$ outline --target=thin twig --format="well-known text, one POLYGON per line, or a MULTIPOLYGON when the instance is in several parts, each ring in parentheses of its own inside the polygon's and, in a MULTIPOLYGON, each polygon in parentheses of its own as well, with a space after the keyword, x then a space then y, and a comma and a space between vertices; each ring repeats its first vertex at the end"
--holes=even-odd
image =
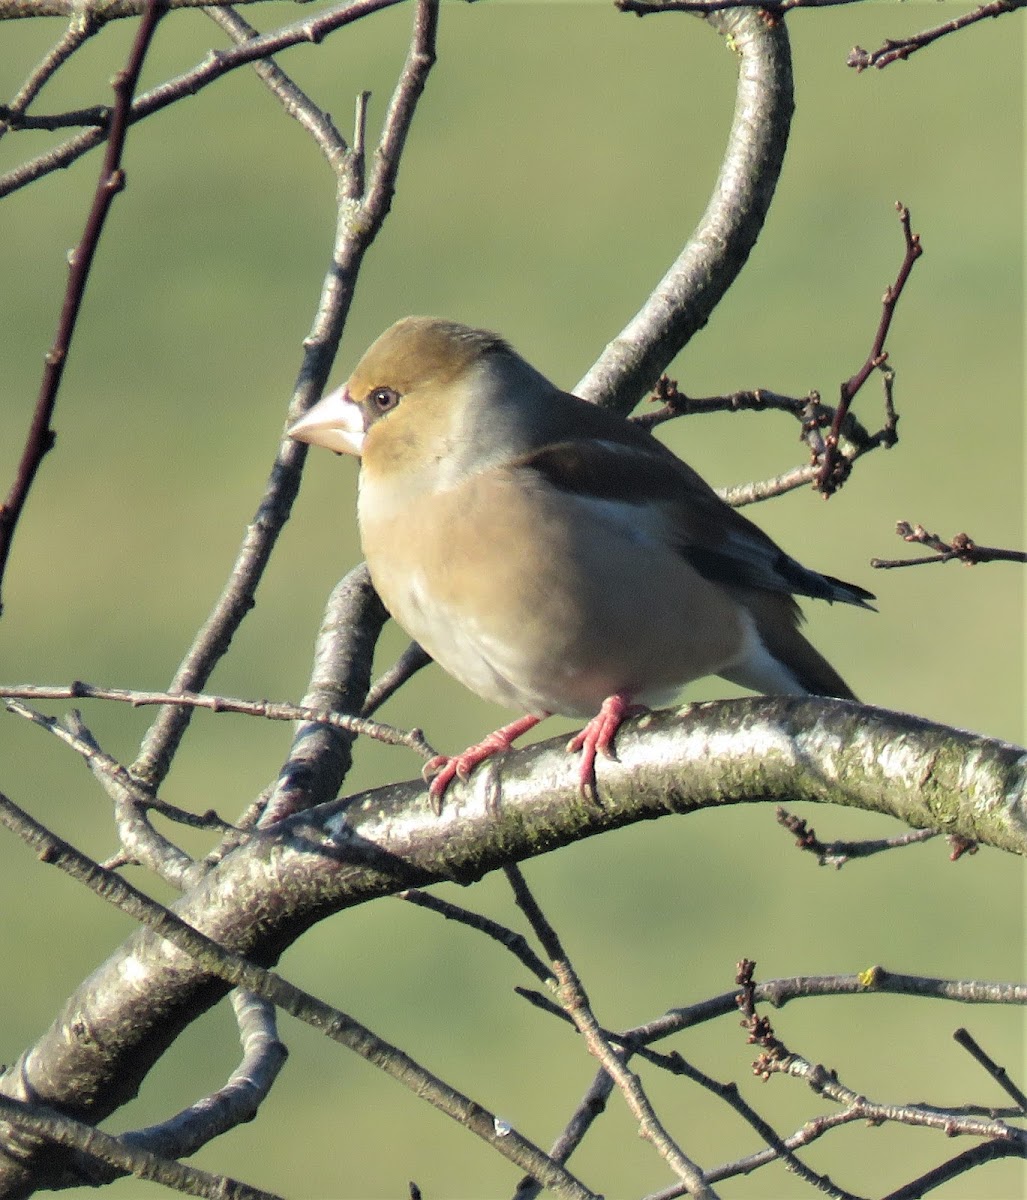
POLYGON ((931 555, 905 559, 871 559, 871 566, 878 569, 889 569, 947 562, 955 560, 969 566, 996 561, 1027 563, 1027 552, 979 545, 966 532, 957 534, 947 543, 920 524, 913 525, 901 520, 896 526, 896 532, 906 543, 922 545, 937 552, 931 555))
MULTIPOLYGON (((549 1152, 551 1158, 561 1164, 565 1163, 581 1143, 595 1121, 605 1109, 607 1101, 615 1086, 614 1081, 601 1066, 565 1127, 552 1146, 549 1152)), ((530 1177, 525 1177, 519 1182, 511 1200, 534 1200, 541 1192, 542 1188, 538 1181, 530 1177)))
POLYGON ((455 921, 483 933, 505 947, 533 974, 543 983, 549 985, 555 984, 555 978, 552 972, 530 947, 523 935, 512 930, 489 918, 461 907, 434 895, 417 889, 408 889, 396 894, 397 898, 434 912, 448 920, 455 921))
MULTIPOLYGON (((253 62, 253 70, 281 104, 287 114, 298 122, 305 131, 312 137, 333 170, 337 172, 340 163, 348 152, 345 141, 328 113, 316 105, 310 98, 274 60, 269 57, 253 62)), ((230 36, 238 46, 261 37, 260 33, 232 8, 227 6, 205 6, 204 13, 230 36)))
MULTIPOLYGON (((26 110, 45 85, 68 59, 98 30, 99 25, 88 11, 82 11, 73 16, 65 32, 28 76, 22 86, 7 105, 0 107, 0 138, 11 129, 21 127, 26 110)), ((104 110, 109 120, 110 108, 104 110)))
MULTIPOLYGON (((738 8, 753 7, 753 0, 614 0, 615 5, 620 11, 642 16, 652 15, 663 12, 677 12, 707 14, 738 8)), ((841 6, 861 2, 861 0, 759 0, 759 7, 769 14, 784 13, 796 8, 824 8, 841 6)))
POLYGON ((288 1051, 277 1035, 275 1007, 268 1000, 237 989, 231 997, 243 1049, 242 1060, 222 1087, 160 1124, 121 1134, 119 1140, 126 1145, 177 1159, 191 1155, 216 1138, 236 1127, 255 1118, 287 1059, 288 1051))
POLYGON ((784 1074, 804 1081, 818 1094, 846 1107, 858 1119, 876 1124, 893 1122, 909 1126, 935 1129, 949 1137, 959 1135, 1002 1140, 1019 1147, 1021 1154, 1027 1157, 1027 1134, 999 1120, 986 1120, 956 1111, 934 1108, 920 1104, 891 1104, 873 1101, 841 1083, 833 1072, 795 1053, 790 1053, 787 1058, 763 1064, 767 1075, 784 1074))
POLYGON ((126 175, 121 163, 135 88, 156 27, 165 11, 165 0, 146 0, 145 10, 125 65, 112 79, 114 104, 107 132, 107 145, 92 202, 79 243, 70 254, 67 285, 56 332, 45 362, 41 383, 27 437, 10 490, 0 509, 0 593, 17 525, 42 460, 54 445, 56 436, 50 425, 90 271, 113 199, 125 187, 126 175))
POLYGON ((162 800, 145 785, 133 777, 125 766, 100 749, 93 738, 66 726, 57 718, 41 713, 16 699, 9 698, 9 694, 28 692, 31 685, 18 689, 0 688, 0 695, 8 711, 31 721, 56 736, 85 759, 89 765, 110 778, 121 788, 130 793, 137 804, 157 812, 171 820, 198 829, 228 830, 232 826, 212 809, 198 815, 170 804, 162 800))
POLYGON ((420 730, 405 731, 389 725, 341 712, 319 710, 286 702, 255 700, 193 692, 146 691, 133 689, 109 688, 74 680, 70 685, 0 685, 0 699, 28 699, 37 700, 70 699, 98 699, 130 704, 134 707, 161 705, 196 709, 201 708, 214 713, 234 713, 278 721, 300 721, 327 725, 394 746, 403 746, 428 759, 437 752, 426 742, 420 730))
POLYGON ((989 1075, 1014 1101, 1022 1113, 1027 1114, 1027 1095, 1013 1083, 1005 1069, 995 1062, 983 1049, 965 1028, 960 1027, 953 1034, 953 1039, 975 1059, 989 1075))
MULTIPOLYGON (((354 179, 363 178, 363 165, 347 154, 335 160, 341 199, 337 213, 334 250, 311 331, 304 343, 304 352, 286 422, 299 418, 322 394, 351 302, 363 256, 376 237, 387 214, 405 139, 434 59, 438 0, 418 0, 409 50, 396 85, 375 156, 374 180, 367 195, 355 202, 350 196, 354 179)), ((283 437, 259 509, 239 551, 226 586, 175 675, 170 692, 194 691, 203 686, 253 604, 257 587, 298 490, 306 446, 283 437)), ((188 724, 191 709, 166 705, 147 733, 132 771, 155 783, 163 779, 188 724)), ((332 10, 302 24, 303 37, 315 41, 331 30, 397 0, 355 0, 342 10, 332 10), (335 24, 320 25, 331 16, 335 24)), ((259 37, 219 56, 250 54, 245 62, 270 54, 279 35, 270 42, 259 37)))
POLYGON ((715 1194, 704 1180, 702 1169, 685 1155, 660 1122, 637 1077, 626 1065, 624 1051, 616 1051, 602 1030, 591 1009, 586 993, 554 929, 545 916, 528 887, 523 875, 515 865, 503 868, 513 890, 516 902, 525 914, 551 962, 558 983, 557 994, 561 1005, 585 1040, 590 1051, 615 1082, 639 1124, 640 1132, 687 1187, 689 1194, 702 1200, 715 1200, 715 1194))
POLYGON ((826 497, 838 490, 848 473, 841 460, 839 450, 842 424, 848 413, 853 400, 873 371, 883 368, 888 356, 885 350, 885 343, 897 305, 915 263, 923 252, 920 236, 912 231, 909 210, 899 201, 895 206, 902 228, 905 250, 895 281, 886 289, 882 301, 882 313, 870 350, 862 366, 841 385, 839 399, 833 423, 825 439, 825 449, 817 479, 818 490, 826 497))
POLYGON ((1008 1157, 1024 1157, 1023 1147, 1005 1141, 991 1140, 966 1150, 897 1189, 886 1194, 880 1200, 921 1200, 929 1191, 986 1163, 1008 1157))
POLYGON ((361 711, 361 717, 369 717, 380 707, 404 684, 417 672, 432 662, 431 656, 416 642, 411 642, 394 664, 375 681, 368 693, 361 711))
POLYGON ((855 462, 865 454, 879 448, 889 448, 897 444, 897 416, 893 396, 894 371, 882 369, 886 422, 872 435, 850 410, 838 417, 838 409, 823 404, 819 393, 813 390, 804 397, 787 396, 768 389, 758 389, 704 397, 692 397, 680 392, 676 381, 663 374, 657 382, 651 399, 661 404, 660 408, 632 416, 630 421, 650 429, 678 417, 712 413, 774 410, 787 413, 800 422, 802 438, 810 448, 812 461, 769 479, 716 489, 721 498, 734 507, 740 507, 784 494, 817 481, 826 452, 826 440, 821 431, 838 426, 836 475, 839 480, 848 477, 855 462))
MULTIPOLYGON (((215 82, 231 71, 268 57, 291 46, 306 43, 318 43, 331 34, 361 18, 397 4, 402 0, 347 0, 315 15, 247 41, 233 48, 213 52, 198 65, 140 95, 133 103, 129 115, 130 124, 143 119, 215 82)), ((108 128, 89 129, 0 176, 0 198, 55 170, 64 168, 104 141, 108 134, 108 128)))
POLYGON ((741 271, 763 225, 783 162, 794 106, 790 47, 784 23, 767 20, 764 12, 753 10, 708 15, 709 24, 728 41, 738 58, 738 77, 734 118, 720 172, 703 215, 680 254, 634 316, 609 343, 574 391, 588 400, 628 413, 642 398, 673 358, 706 322, 729 286, 741 271))
POLYGON ((870 67, 881 69, 897 61, 905 61, 912 54, 942 37, 968 27, 985 19, 1001 16, 1026 6, 1027 0, 992 0, 976 9, 917 34, 901 39, 887 39, 877 50, 869 52, 856 45, 848 55, 846 65, 855 69, 858 74, 870 67))
POLYGON ((842 841, 822 842, 807 821, 778 806, 775 813, 777 821, 796 837, 796 846, 815 855, 821 866, 832 866, 839 869, 852 859, 868 857, 894 849, 925 842, 939 836, 939 831, 927 829, 909 830, 889 838, 854 841, 842 841))

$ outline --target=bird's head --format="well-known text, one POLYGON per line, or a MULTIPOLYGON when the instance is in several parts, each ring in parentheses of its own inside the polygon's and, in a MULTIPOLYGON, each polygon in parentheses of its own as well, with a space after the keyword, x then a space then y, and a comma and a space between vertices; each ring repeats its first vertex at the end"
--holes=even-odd
POLYGON ((462 456, 462 446, 475 440, 471 429, 475 419, 497 393, 506 394, 501 381, 519 365, 531 371, 499 335, 437 318, 406 317, 389 328, 368 348, 345 385, 327 394, 287 431, 292 438, 363 458, 366 467, 376 473, 421 468, 431 463, 450 463, 462 456))

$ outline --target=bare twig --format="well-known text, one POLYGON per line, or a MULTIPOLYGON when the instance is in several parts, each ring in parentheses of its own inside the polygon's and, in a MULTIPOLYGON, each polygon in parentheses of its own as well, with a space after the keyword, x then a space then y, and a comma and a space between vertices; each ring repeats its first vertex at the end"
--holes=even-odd
POLYGON ((1027 1095, 1010 1080, 1007 1071, 988 1056, 966 1028, 959 1027, 953 1034, 953 1039, 975 1059, 989 1075, 1014 1101, 1022 1113, 1027 1114, 1027 1095))
POLYGON ((574 390, 584 398, 626 412, 635 406, 692 336, 705 325, 717 303, 743 267, 763 225, 780 172, 794 108, 790 51, 784 23, 767 21, 763 12, 752 11, 711 15, 709 21, 718 32, 728 38, 739 59, 735 114, 722 168, 705 212, 678 258, 636 314, 606 348, 574 390))
POLYGON ((114 104, 109 125, 107 146, 91 206, 80 241, 70 255, 67 286, 56 332, 46 359, 41 384, 27 437, 11 488, 0 510, 0 593, 16 527, 42 460, 54 445, 56 436, 50 425, 92 263, 114 198, 125 186, 126 176, 121 164, 133 95, 152 38, 165 9, 165 0, 146 0, 146 6, 125 67, 116 74, 112 82, 114 104))
MULTIPOLYGON (((75 729, 65 725, 56 718, 39 712, 13 698, 4 700, 7 710, 29 720, 50 732, 82 756, 97 776, 104 776, 118 787, 131 794, 135 803, 146 809, 151 809, 172 820, 194 828, 227 830, 231 826, 210 809, 200 815, 177 807, 162 800, 146 786, 132 776, 126 767, 111 756, 102 751, 93 738, 79 723, 75 729)), ((27 687, 19 689, 0 689, 0 694, 21 693, 29 691, 27 687)))
POLYGON ((74 680, 70 685, 0 685, 0 699, 29 699, 36 700, 69 699, 96 699, 127 703, 135 707, 162 705, 195 709, 200 708, 216 713, 234 713, 278 721, 301 721, 329 726, 395 746, 404 746, 429 759, 437 752, 425 742, 420 730, 405 731, 379 722, 341 712, 320 710, 296 704, 266 700, 253 700, 194 692, 145 691, 133 689, 107 688, 74 680))
POLYGON ((939 831, 926 829, 910 830, 889 838, 854 841, 835 841, 827 843, 821 841, 807 821, 778 806, 775 813, 777 821, 796 837, 796 846, 815 855, 821 866, 832 866, 839 869, 852 859, 867 857, 900 847, 921 843, 939 836, 939 831))
MULTIPOLYGON (((0 21, 46 17, 72 17, 78 10, 76 0, 0 0, 0 21)), ((94 19, 101 23, 142 15, 146 0, 92 0, 90 7, 94 19)), ((181 8, 208 7, 213 3, 227 4, 234 0, 170 0, 167 6, 169 10, 181 8)), ((257 0, 236 0, 240 3, 253 3, 257 0)), ((388 0, 394 4, 400 0, 388 0)))
POLYGON ((758 389, 704 397, 693 397, 679 391, 677 380, 664 375, 658 381, 649 400, 661 404, 661 408, 633 415, 629 420, 650 430, 667 421, 678 417, 721 412, 766 411, 781 411, 802 422, 804 428, 829 427, 835 410, 822 404, 819 392, 810 392, 806 397, 794 397, 775 392, 769 389, 758 389))
MULTIPOLYGON (((834 427, 839 410, 823 404, 819 393, 813 390, 804 397, 791 397, 766 389, 737 392, 721 396, 691 397, 679 392, 677 382, 665 375, 658 380, 651 399, 661 404, 661 408, 632 416, 631 421, 650 429, 677 417, 725 411, 734 412, 771 410, 785 412, 800 422, 802 438, 810 448, 812 461, 769 479, 717 489, 719 495, 733 507, 741 507, 787 493, 817 480, 826 451, 826 442, 821 430, 834 427)), ((839 426, 837 474, 847 477, 856 461, 871 450, 894 446, 898 439, 897 430, 898 416, 894 407, 893 394, 894 372, 882 368, 886 420, 880 430, 871 434, 849 409, 842 417, 839 426)))
MULTIPOLYGON (((271 58, 262 58, 253 63, 254 71, 281 103, 287 114, 298 122, 313 139, 332 168, 337 172, 349 148, 328 113, 318 107, 283 69, 271 58)), ((237 45, 242 45, 261 36, 258 30, 226 4, 224 7, 208 6, 203 9, 206 15, 228 34, 237 45)))
POLYGON ((715 1194, 705 1182, 702 1170, 686 1156, 670 1136, 657 1116, 636 1075, 627 1068, 624 1051, 617 1052, 610 1043, 592 1012, 586 993, 553 928, 532 895, 518 867, 510 866, 504 869, 518 903, 551 961, 558 984, 557 993, 561 1005, 585 1040, 590 1051, 615 1082, 639 1124, 640 1132, 684 1183, 690 1195, 705 1200, 714 1200, 715 1194))
POLYGON ((985 1120, 959 1111, 938 1109, 924 1104, 893 1105, 874 1102, 842 1084, 836 1073, 793 1052, 776 1036, 768 1018, 756 1011, 756 993, 753 975, 755 964, 750 960, 743 960, 739 965, 737 980, 742 989, 737 998, 738 1006, 743 1015, 742 1025, 748 1030, 748 1041, 761 1047, 760 1053, 753 1065, 753 1073, 767 1080, 772 1074, 785 1074, 805 1080, 816 1093, 844 1106, 859 1119, 878 1123, 889 1121, 941 1130, 948 1136, 963 1134, 1017 1142, 1027 1151, 1027 1135, 1001 1121, 985 1120))
MULTIPOLYGON (((350 305, 362 259, 387 216, 404 142, 433 62, 439 0, 418 0, 410 47, 386 115, 376 155, 372 183, 366 195, 358 199, 351 195, 356 180, 363 178, 363 164, 346 154, 335 160, 342 200, 337 216, 333 256, 299 371, 286 423, 296 419, 313 404, 323 391, 350 305)), ((238 553, 229 581, 179 668, 169 690, 177 693, 201 688, 253 604, 255 592, 296 494, 307 447, 284 437, 270 474, 262 502, 238 553)), ((149 780, 158 781, 164 777, 190 717, 189 708, 165 707, 147 734, 132 771, 149 780)), ((344 14, 335 9, 336 26, 396 0, 364 0, 346 5, 344 14)), ((248 61, 268 54, 253 54, 254 48, 266 45, 267 39, 255 38, 225 55, 251 53, 248 61)), ((314 28, 328 13, 304 23, 310 41, 325 35, 314 28)))
POLYGON ((1027 552, 979 545, 966 533, 955 534, 950 543, 946 543, 938 535, 930 533, 922 524, 911 525, 907 522, 901 521, 896 524, 896 532, 906 543, 922 545, 937 552, 932 555, 903 559, 871 559, 871 566, 878 569, 891 569, 957 560, 968 566, 995 561, 1006 561, 1018 563, 1027 563, 1027 552))
MULTIPOLYGON (((370 14, 398 4, 402 0, 346 0, 335 6, 269 33, 249 40, 233 48, 212 53, 200 64, 139 96, 132 104, 128 119, 133 123, 150 115, 218 80, 229 72, 270 56, 291 46, 307 42, 318 43, 330 34, 370 14)), ((83 132, 0 177, 0 198, 57 169, 63 168, 105 140, 107 128, 95 128, 83 132)))
MULTIPOLYGON (((99 25, 88 11, 81 11, 73 15, 65 32, 34 69, 8 104, 0 107, 0 138, 11 129, 21 126, 23 117, 28 107, 49 80, 82 44, 98 30, 99 25)), ((105 109, 108 119, 111 110, 105 109)))
POLYGON ((991 1140, 967 1150, 884 1196, 880 1200, 921 1200, 931 1190, 986 1163, 1009 1157, 1024 1157, 1023 1147, 1003 1140, 991 1140))
POLYGON ((869 52, 856 45, 848 55, 846 65, 855 69, 858 73, 870 67, 882 69, 896 61, 904 61, 912 54, 942 37, 968 27, 985 19, 1001 16, 1026 6, 1027 0, 992 0, 976 9, 912 36, 900 39, 888 39, 876 50, 869 52))
POLYGON ((361 716, 369 717, 406 682, 417 672, 432 662, 431 656, 416 642, 411 642, 393 666, 381 675, 374 683, 368 693, 361 711, 361 716))
MULTIPOLYGON (((643 16, 652 15, 663 12, 678 12, 708 14, 736 8, 754 7, 754 0, 614 0, 616 7, 621 11, 643 16)), ((785 13, 796 8, 824 8, 859 3, 861 0, 758 0, 759 7, 771 14, 785 13)))
MULTIPOLYGON (((549 1152, 551 1158, 561 1164, 565 1163, 581 1143, 595 1121, 605 1109, 606 1103, 615 1086, 613 1079, 601 1066, 562 1132, 553 1144, 549 1152)), ((535 1200, 542 1190, 538 1181, 528 1176, 519 1181, 512 1200, 535 1200)))
MULTIPOLYGON (((145 866, 170 885, 181 890, 187 887, 195 864, 192 858, 178 846, 156 830, 149 819, 151 796, 132 779, 122 764, 103 752, 77 710, 73 710, 66 719, 67 730, 77 743, 74 747, 84 754, 90 770, 112 800, 116 827, 122 849, 132 862, 145 866)), ((205 815, 211 824, 223 830, 228 826, 213 813, 205 815)))
POLYGON ((891 1104, 874 1101, 841 1083, 835 1073, 794 1053, 789 1053, 785 1058, 767 1059, 760 1064, 767 1075, 784 1074, 804 1081, 818 1094, 845 1107, 856 1119, 875 1123, 893 1122, 909 1126, 930 1128, 943 1133, 948 1137, 959 1135, 1001 1140, 1018 1147, 1021 1155, 1027 1158, 1027 1134, 1000 1120, 990 1120, 964 1114, 956 1110, 944 1110, 921 1104, 891 1104))
POLYGON ((505 947, 533 974, 542 982, 549 985, 555 985, 555 978, 552 972, 531 948, 522 934, 510 929, 491 919, 418 889, 408 889, 396 894, 398 898, 481 932, 505 947))
POLYGON ((817 480, 817 488, 826 497, 837 491, 849 473, 849 468, 838 452, 841 428, 853 400, 873 371, 882 369, 887 360, 887 354, 884 347, 897 304, 915 263, 923 252, 919 235, 912 232, 910 212, 900 201, 896 205, 904 237, 905 253, 895 280, 886 290, 883 297, 881 318, 867 358, 857 372, 841 385, 839 401, 831 428, 825 439, 825 448, 817 480))
POLYGON ((761 480, 716 489, 721 498, 733 507, 742 507, 767 500, 807 486, 815 481, 819 469, 815 462, 790 469, 776 476, 761 480))

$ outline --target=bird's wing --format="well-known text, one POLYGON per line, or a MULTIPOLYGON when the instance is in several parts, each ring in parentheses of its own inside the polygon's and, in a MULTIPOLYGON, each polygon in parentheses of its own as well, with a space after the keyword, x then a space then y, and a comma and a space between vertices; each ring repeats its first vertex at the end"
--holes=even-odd
POLYGON ((662 444, 637 427, 618 420, 590 422, 596 435, 551 442, 520 455, 512 465, 535 472, 561 491, 627 506, 651 506, 660 512, 669 543, 704 577, 728 587, 750 588, 844 602, 867 608, 874 596, 865 589, 808 569, 778 547, 770 537, 720 498, 703 479, 662 444))

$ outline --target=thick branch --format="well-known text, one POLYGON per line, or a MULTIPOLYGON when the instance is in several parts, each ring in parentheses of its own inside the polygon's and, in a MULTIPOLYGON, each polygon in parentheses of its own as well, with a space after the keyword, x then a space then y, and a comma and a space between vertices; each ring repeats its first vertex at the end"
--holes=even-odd
MULTIPOLYGON (((576 764, 560 737, 483 765, 467 784, 453 783, 441 816, 435 816, 422 781, 398 784, 301 812, 250 838, 174 907, 180 917, 221 944, 260 963, 271 963, 312 924, 341 909, 407 888, 454 879, 470 882, 500 867, 633 822, 727 804, 811 800, 889 814, 916 826, 935 827, 1027 856, 1027 750, 907 716, 836 701, 755 698, 691 706, 627 723, 617 738, 618 760, 598 762, 600 806, 581 802, 576 764)), ((184 1028, 225 994, 229 987, 145 930, 134 935, 72 995, 50 1030, 5 1074, 0 1091, 19 1099, 32 1099, 95 1122, 132 1097, 147 1072, 184 1028)), ((0 1159, 0 1193, 19 1167, 0 1159)))
POLYGON ((721 171, 706 210, 685 248, 637 314, 609 345, 574 391, 587 399, 625 411, 632 409, 654 385, 670 361, 706 323, 714 309, 747 260, 765 220, 782 166, 794 104, 789 43, 783 22, 771 22, 758 10, 711 14, 708 21, 730 41, 741 61, 734 119, 721 171))

